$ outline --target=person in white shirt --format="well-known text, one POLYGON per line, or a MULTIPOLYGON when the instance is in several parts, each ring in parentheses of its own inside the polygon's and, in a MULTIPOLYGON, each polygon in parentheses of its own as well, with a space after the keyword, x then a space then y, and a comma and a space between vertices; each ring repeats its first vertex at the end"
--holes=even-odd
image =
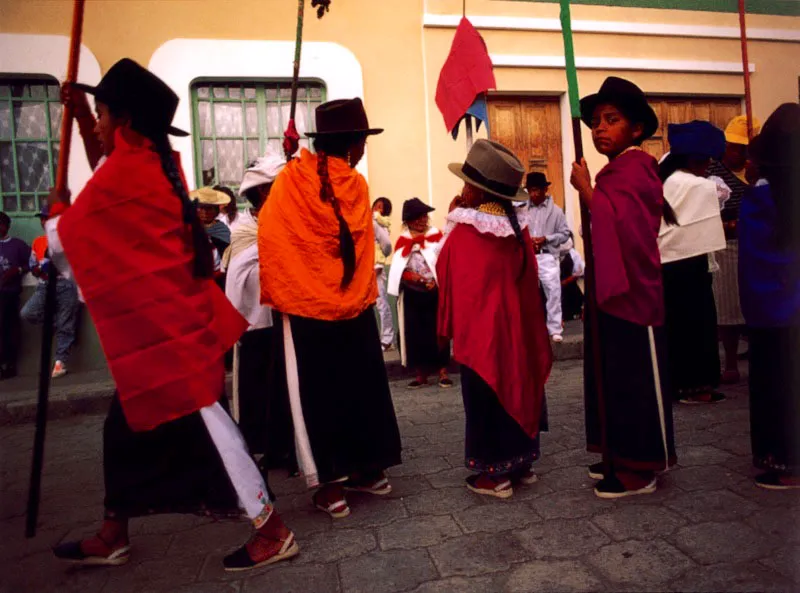
POLYGON ((539 271, 539 278, 545 295, 548 332, 554 342, 562 342, 563 338, 559 246, 570 239, 570 232, 564 213, 554 202, 552 197, 546 192, 551 184, 542 172, 530 172, 526 179, 526 189, 530 197, 529 212, 529 231, 533 240, 539 271))
POLYGON ((273 183, 286 163, 283 157, 274 152, 257 159, 244 175, 238 193, 249 202, 252 208, 241 211, 232 229, 230 246, 223 255, 223 265, 227 270, 225 290, 226 296, 251 325, 238 342, 238 368, 233 369, 238 396, 238 410, 234 410, 241 431, 252 454, 266 455, 274 439, 268 428, 269 404, 272 399, 268 391, 270 362, 275 358, 272 309, 261 304, 257 234, 257 214, 268 198, 273 183))

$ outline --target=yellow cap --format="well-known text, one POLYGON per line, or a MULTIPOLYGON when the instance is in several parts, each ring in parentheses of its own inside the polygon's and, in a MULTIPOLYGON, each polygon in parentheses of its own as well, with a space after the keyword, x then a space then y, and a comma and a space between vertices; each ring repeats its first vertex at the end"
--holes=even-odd
MULTIPOLYGON (((725 130, 725 137, 727 142, 734 144, 748 145, 750 140, 748 135, 747 124, 747 117, 744 115, 740 115, 733 118, 728 124, 725 130)), ((761 125, 758 119, 753 117, 753 136, 759 133, 761 125)))

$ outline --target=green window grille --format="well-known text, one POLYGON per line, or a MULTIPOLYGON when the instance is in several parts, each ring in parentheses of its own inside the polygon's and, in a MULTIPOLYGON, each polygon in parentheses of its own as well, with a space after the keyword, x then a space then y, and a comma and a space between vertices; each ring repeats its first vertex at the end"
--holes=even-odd
POLYGON ((53 184, 58 157, 62 109, 60 101, 59 84, 55 78, 44 76, 7 76, 0 74, 0 194, 2 210, 13 217, 33 217, 40 210, 40 201, 44 200, 53 184))
MULTIPOLYGON (((235 81, 202 80, 193 82, 191 89, 193 112, 193 131, 196 187, 218 184, 234 188, 240 184, 245 169, 270 146, 280 153, 283 136, 289 117, 291 97, 291 81, 235 81)), ((314 131, 314 112, 317 106, 324 102, 326 94, 324 85, 317 81, 301 81, 298 91, 298 100, 295 122, 301 137, 300 145, 309 149, 309 141, 303 137, 305 133, 314 131)))

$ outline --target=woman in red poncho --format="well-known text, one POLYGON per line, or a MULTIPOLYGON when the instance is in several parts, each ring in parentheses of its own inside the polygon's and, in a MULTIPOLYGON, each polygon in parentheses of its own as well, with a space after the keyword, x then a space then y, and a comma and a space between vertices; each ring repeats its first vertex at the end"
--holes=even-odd
POLYGON ((104 428, 105 520, 96 537, 62 544, 54 550, 58 558, 81 564, 120 565, 129 559, 128 519, 141 515, 163 512, 237 513, 241 507, 257 529, 249 542, 224 560, 225 570, 245 570, 291 557, 299 551, 293 537, 272 507, 264 480, 249 454, 241 434, 219 401, 224 394, 223 356, 248 325, 214 283, 210 245, 186 191, 184 176, 169 145, 168 134, 187 135, 170 126, 179 99, 164 82, 128 58, 113 65, 97 87, 75 86, 96 96, 98 119, 95 130, 108 157, 70 207, 69 196, 51 193, 51 217, 46 226, 54 263, 65 273, 74 275, 96 327, 117 388, 104 428))
POLYGON ((479 139, 471 149, 464 164, 450 164, 451 171, 466 182, 458 204, 449 214, 445 241, 436 265, 439 287, 438 334, 453 341, 453 356, 461 365, 461 380, 466 419, 466 467, 478 473, 467 478, 467 487, 476 493, 502 498, 512 497, 514 483, 531 484, 537 480, 531 465, 540 456, 539 431, 546 428, 544 386, 552 366, 552 354, 539 290, 537 264, 525 217, 519 220, 513 201, 527 201, 527 194, 520 189, 525 169, 517 158, 501 144, 479 139))

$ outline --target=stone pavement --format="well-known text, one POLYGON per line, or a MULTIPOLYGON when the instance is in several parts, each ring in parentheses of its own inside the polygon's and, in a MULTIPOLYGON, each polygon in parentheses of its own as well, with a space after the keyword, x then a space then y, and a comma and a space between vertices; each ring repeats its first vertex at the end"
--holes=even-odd
POLYGON ((132 521, 133 550, 131 563, 112 569, 70 569, 52 559, 49 548, 58 542, 92 533, 102 512, 101 432, 103 416, 77 416, 52 422, 48 432, 40 530, 35 540, 24 540, 23 514, 31 451, 32 425, 0 427, 0 592, 119 593, 133 592, 218 593, 253 592, 342 593, 412 591, 417 593, 571 591, 800 591, 800 494, 763 491, 752 485, 745 386, 729 389, 729 402, 711 407, 675 407, 679 467, 661 478, 657 494, 612 503, 594 498, 585 466, 596 459, 584 452, 580 361, 558 362, 548 389, 551 431, 543 436, 543 459, 537 464, 540 480, 535 486, 519 488, 507 501, 480 498, 463 488, 463 415, 459 390, 427 389, 408 393, 401 381, 392 384, 404 445, 404 465, 391 470, 394 492, 386 498, 352 497, 352 516, 335 522, 312 508, 302 480, 275 473, 270 481, 279 496, 278 507, 298 537, 302 552, 295 560, 251 573, 228 575, 221 570, 221 557, 246 539, 250 527, 244 522, 215 523, 209 519, 173 515, 132 521))

